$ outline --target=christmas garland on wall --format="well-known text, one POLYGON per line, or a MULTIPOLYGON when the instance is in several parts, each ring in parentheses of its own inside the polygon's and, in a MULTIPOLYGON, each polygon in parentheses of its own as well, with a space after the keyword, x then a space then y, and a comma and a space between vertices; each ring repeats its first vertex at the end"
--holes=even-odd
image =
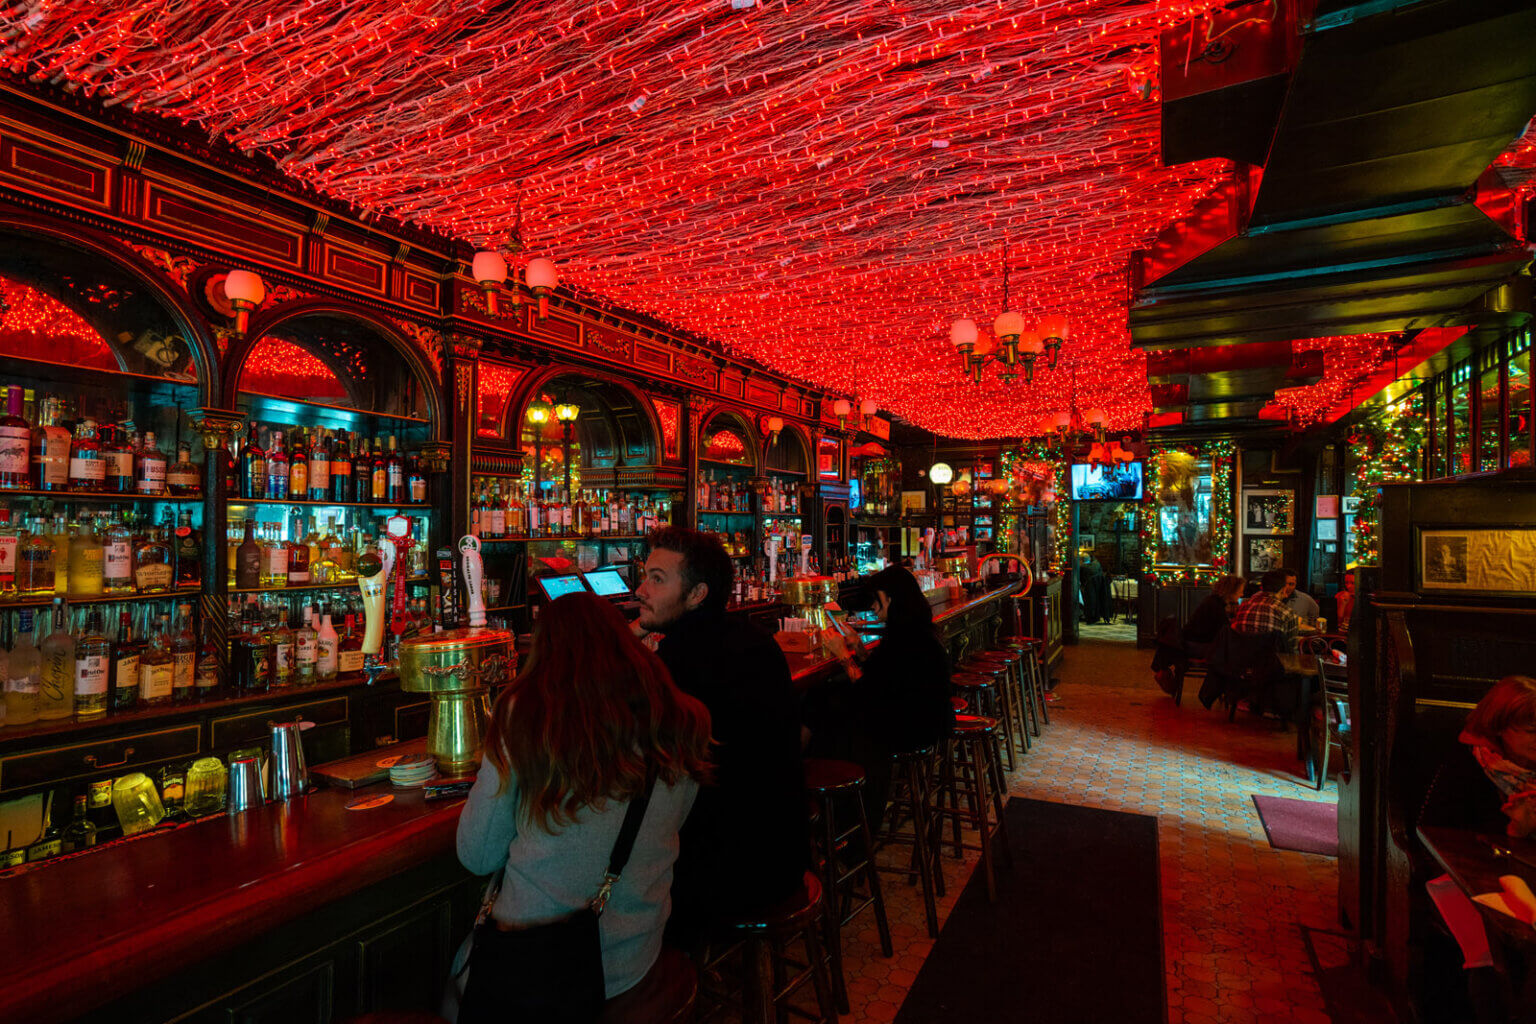
POLYGON ((1234 529, 1234 483, 1235 446, 1229 441, 1214 441, 1191 445, 1152 445, 1149 461, 1151 495, 1148 510, 1141 516, 1140 537, 1144 571, 1161 585, 1176 583, 1209 583, 1231 572, 1234 529), (1163 565, 1158 513, 1165 503, 1159 491, 1168 468, 1168 457, 1176 453, 1211 460, 1210 538, 1211 563, 1206 565, 1163 565))
POLYGON ((1070 563, 1067 558, 1071 535, 1070 502, 1053 488, 1060 488, 1068 477, 1068 464, 1059 453, 1053 453, 1045 439, 1034 439, 1019 447, 1002 452, 999 459, 1001 476, 1014 485, 1006 510, 1000 518, 999 550, 1011 551, 1020 517, 1019 509, 1033 505, 1042 507, 1052 516, 1055 542, 1050 569, 1057 570, 1070 563), (1040 494, 1027 494, 1019 482, 1025 474, 1038 480, 1040 494), (1044 493, 1055 493, 1055 501, 1043 501, 1044 493), (1046 470, 1043 479, 1040 472, 1043 466, 1046 470))
POLYGON ((1420 480, 1420 457, 1425 445, 1425 418, 1412 410, 1406 401, 1390 407, 1362 422, 1348 438, 1348 444, 1356 460, 1350 496, 1358 500, 1353 526, 1355 553, 1353 566, 1379 565, 1379 524, 1381 500, 1380 485, 1392 482, 1420 480))

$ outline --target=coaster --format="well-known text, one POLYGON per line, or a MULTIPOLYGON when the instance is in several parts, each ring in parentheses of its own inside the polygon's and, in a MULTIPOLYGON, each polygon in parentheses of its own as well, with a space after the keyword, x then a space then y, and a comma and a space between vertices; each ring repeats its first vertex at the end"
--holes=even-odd
POLYGON ((394 794, 379 794, 355 800, 345 805, 346 810, 366 810, 386 805, 394 799, 394 794))

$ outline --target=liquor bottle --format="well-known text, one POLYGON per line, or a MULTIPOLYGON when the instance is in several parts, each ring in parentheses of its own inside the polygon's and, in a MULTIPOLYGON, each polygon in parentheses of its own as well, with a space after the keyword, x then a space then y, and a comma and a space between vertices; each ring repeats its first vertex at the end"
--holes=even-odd
POLYGON ((17 562, 21 537, 20 524, 12 526, 10 509, 0 508, 0 594, 10 595, 14 593, 17 587, 16 578, 17 562))
POLYGON ((283 431, 272 431, 266 454, 267 486, 265 499, 273 501, 282 501, 289 498, 289 460, 283 444, 283 431))
POLYGON ((28 724, 37 720, 40 712, 41 657, 34 638, 34 612, 28 608, 18 612, 20 618, 19 631, 12 643, 10 613, 0 613, 0 640, 8 650, 7 665, 4 684, 4 696, 7 723, 11 725, 28 724))
POLYGON ((258 500, 266 499, 267 493, 266 450, 260 446, 257 423, 252 422, 249 426, 248 436, 241 450, 239 462, 240 488, 239 493, 246 498, 258 500))
POLYGON ((165 494, 167 483, 168 459, 158 448, 156 436, 153 431, 147 431, 144 436, 144 443, 136 458, 136 492, 140 495, 150 495, 157 496, 165 494))
POLYGON ((339 431, 332 444, 329 471, 330 489, 329 500, 337 502, 348 502, 353 500, 352 456, 346 431, 339 431))
POLYGON ((386 471, 385 500, 393 504, 403 503, 408 500, 404 459, 397 447, 397 435, 388 435, 388 450, 386 471))
POLYGON ((54 516, 48 529, 49 537, 54 549, 54 593, 66 595, 69 591, 68 570, 71 535, 66 517, 61 513, 54 516))
POLYGON ((33 488, 47 491, 62 491, 68 486, 71 433, 57 422, 62 416, 62 401, 52 396, 43 399, 41 414, 32 434, 32 454, 33 488))
POLYGON ((319 680, 324 681, 334 679, 338 673, 339 638, 334 628, 328 608, 322 616, 316 639, 317 654, 316 659, 316 674, 319 680))
POLYGON ((103 716, 108 708, 109 667, 111 650, 103 628, 100 607, 93 604, 89 610, 84 631, 74 642, 74 709, 76 716, 83 719, 103 716))
POLYGON ((526 536, 527 532, 527 507, 522 495, 522 488, 520 482, 511 489, 507 511, 507 528, 511 536, 517 537, 526 536))
POLYGON ((166 704, 171 701, 174 682, 174 660, 168 636, 168 615, 161 614, 157 619, 152 618, 153 627, 147 643, 140 656, 139 699, 145 705, 153 706, 166 704))
POLYGON ((134 580, 137 591, 142 594, 163 593, 171 589, 174 583, 174 559, 172 547, 164 538, 162 528, 151 525, 144 540, 134 548, 134 580))
POLYGON ((288 581, 288 565, 289 549, 277 534, 277 528, 273 526, 268 528, 268 536, 264 545, 263 573, 261 585, 267 587, 285 587, 288 581))
POLYGON ((51 789, 44 797, 42 829, 38 839, 27 847, 25 858, 27 862, 42 860, 59 854, 62 849, 62 835, 60 829, 52 823, 52 807, 55 794, 51 789))
POLYGON ((177 446, 177 459, 166 471, 166 485, 171 495, 178 496, 195 496, 201 493, 201 476, 197 467, 191 460, 191 446, 184 441, 177 446))
POLYGON ((294 632, 294 675, 296 686, 313 686, 317 679, 318 647, 318 634, 312 624, 312 606, 304 605, 302 623, 294 632))
POLYGON ((374 445, 376 453, 371 461, 370 496, 367 500, 377 503, 383 503, 388 499, 389 459, 376 440, 374 445))
POLYGON ((362 637, 356 629, 356 616, 350 612, 345 615, 345 632, 338 644, 337 663, 338 674, 345 675, 361 672, 363 668, 364 656, 362 649, 362 637))
POLYGON ((500 482, 493 485, 486 509, 482 513, 482 529, 486 536, 495 539, 503 538, 507 533, 505 507, 502 502, 500 492, 500 482), (489 519, 489 528, 486 527, 487 512, 489 519))
POLYGON ((120 611, 117 636, 112 648, 109 681, 110 704, 113 710, 122 710, 133 707, 139 701, 139 667, 142 644, 133 639, 131 610, 125 606, 120 611))
POLYGON ((198 649, 195 673, 195 697, 200 700, 207 699, 218 695, 220 688, 219 659, 219 650, 214 631, 214 624, 210 617, 205 615, 203 619, 201 641, 198 649))
POLYGON ((310 558, 310 548, 300 535, 302 528, 302 518, 296 517, 291 532, 293 540, 287 543, 287 571, 284 585, 294 586, 305 585, 311 583, 310 558))
POLYGON ((355 502, 372 502, 373 460, 369 453, 367 438, 359 438, 356 451, 352 459, 352 491, 351 500, 355 502))
POLYGON ((106 492, 124 494, 131 493, 135 490, 134 471, 134 452, 127 439, 125 430, 119 425, 104 425, 98 432, 102 458, 105 464, 105 475, 103 488, 106 492))
POLYGON ((270 634, 271 638, 273 664, 272 673, 272 685, 276 688, 283 688, 292 684, 295 670, 294 634, 287 624, 287 608, 279 608, 277 612, 276 623, 270 634))
POLYGON ((74 642, 68 631, 63 599, 56 596, 53 601, 51 630, 41 645, 41 677, 39 695, 39 718, 46 720, 66 718, 74 715, 74 642))
POLYGON ((293 500, 307 500, 309 492, 309 484, 308 480, 310 447, 306 440, 304 431, 300 429, 292 432, 288 455, 289 461, 289 480, 287 494, 293 500))
POLYGON ((177 588, 201 586, 203 576, 201 538, 191 524, 191 510, 183 509, 178 514, 178 521, 174 533, 173 547, 175 584, 177 588))
POLYGON ((308 470, 309 500, 322 501, 329 499, 330 484, 331 443, 324 428, 320 428, 310 449, 308 470))
POLYGON ((412 503, 421 504, 427 502, 427 482, 424 468, 420 456, 413 456, 408 459, 406 472, 407 480, 407 500, 412 503))
POLYGON ((26 489, 32 487, 31 457, 32 428, 23 415, 23 390, 20 386, 12 385, 6 388, 6 414, 0 418, 0 488, 13 489, 26 489))
POLYGON ((177 703, 191 700, 195 692, 196 658, 198 645, 192 630, 191 607, 187 604, 178 604, 170 643, 172 658, 172 700, 177 703))
POLYGON ((244 521, 244 536, 236 554, 235 579, 236 586, 240 588, 253 588, 261 585, 263 567, 261 546, 255 540, 253 519, 248 516, 244 521))
POLYGON ((241 626, 233 641, 234 659, 233 669, 235 684, 242 692, 255 692, 268 688, 271 669, 270 656, 254 595, 252 595, 242 610, 241 626))
POLYGON ((63 831, 61 838, 61 851, 66 853, 95 846, 97 839, 97 825, 90 820, 88 813, 88 794, 83 792, 75 796, 73 818, 63 831))
POLYGON ((71 593, 81 595, 98 595, 104 592, 104 546, 88 520, 76 525, 69 546, 69 584, 71 593))
POLYGON ((68 479, 70 490, 77 492, 99 492, 105 487, 106 465, 102 458, 93 420, 83 419, 76 425, 73 448, 70 455, 68 479))

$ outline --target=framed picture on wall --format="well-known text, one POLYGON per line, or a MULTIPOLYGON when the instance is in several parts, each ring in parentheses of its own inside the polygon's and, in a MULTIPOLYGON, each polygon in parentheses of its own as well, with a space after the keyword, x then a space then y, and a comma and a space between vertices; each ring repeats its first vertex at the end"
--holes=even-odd
POLYGON ((903 515, 909 512, 924 511, 927 507, 927 491, 901 491, 900 510, 903 515))
POLYGON ((1250 489, 1242 492, 1242 533, 1247 534, 1264 534, 1274 536, 1289 536, 1294 533, 1295 515, 1295 492, 1291 490, 1273 489, 1250 489))
POLYGON ((1356 496, 1346 496, 1342 498, 1341 508, 1344 514, 1349 515, 1358 514, 1361 499, 1356 496))
POLYGON ((1333 518, 1317 520, 1317 540, 1322 541, 1338 541, 1338 520, 1333 518))
POLYGON ((1284 541, 1277 539, 1251 536, 1248 540, 1248 573, 1259 574, 1284 567, 1284 541))
POLYGON ((1091 550, 1096 547, 1096 535, 1089 533, 1080 533, 1078 536, 1078 545, 1080 550, 1084 549, 1091 550))

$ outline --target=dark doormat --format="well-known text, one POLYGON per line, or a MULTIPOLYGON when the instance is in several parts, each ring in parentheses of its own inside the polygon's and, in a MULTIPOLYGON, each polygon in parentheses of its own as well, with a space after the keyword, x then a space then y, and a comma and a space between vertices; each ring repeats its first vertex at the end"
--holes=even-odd
MULTIPOLYGON (((984 877, 979 868, 968 882, 895 1018, 898 1024, 938 1024, 942 1022, 1028 1022, 1032 1024, 1160 1024, 1166 1017, 1156 817, 1016 798, 1008 803, 1005 820, 1014 857, 1013 868, 997 867, 998 903, 988 903, 984 877)), ((954 871, 954 862, 945 852, 945 870, 954 871)))
POLYGON ((1337 804, 1267 796, 1253 794, 1252 798, 1272 846, 1278 849, 1334 856, 1338 856, 1338 825, 1337 804))

